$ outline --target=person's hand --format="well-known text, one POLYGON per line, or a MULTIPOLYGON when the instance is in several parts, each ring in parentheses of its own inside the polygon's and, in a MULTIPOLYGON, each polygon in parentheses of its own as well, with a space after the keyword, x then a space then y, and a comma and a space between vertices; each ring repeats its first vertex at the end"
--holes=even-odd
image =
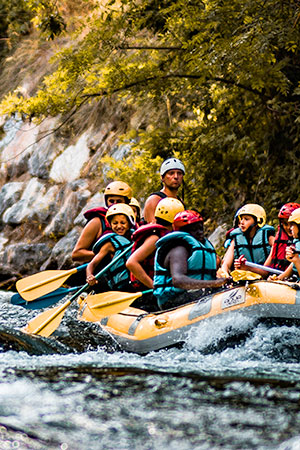
POLYGON ((219 268, 217 271, 217 278, 226 278, 230 277, 229 273, 225 270, 223 268, 219 268))
POLYGON ((278 276, 275 274, 270 275, 267 279, 269 281, 274 281, 278 280, 278 276))
POLYGON ((98 283, 98 282, 94 275, 88 275, 86 279, 87 283, 91 286, 92 286, 98 283))
POLYGON ((226 284, 227 283, 228 283, 232 282, 232 278, 230 276, 228 277, 217 278, 215 281, 215 287, 220 287, 226 284))
POLYGON ((248 270, 248 269, 245 263, 247 262, 247 260, 244 255, 242 255, 237 259, 235 259, 234 264, 235 271, 236 270, 248 270))
POLYGON ((290 246, 286 248, 286 253, 285 255, 287 260, 294 263, 295 262, 299 259, 299 255, 295 252, 295 248, 294 246, 290 246))

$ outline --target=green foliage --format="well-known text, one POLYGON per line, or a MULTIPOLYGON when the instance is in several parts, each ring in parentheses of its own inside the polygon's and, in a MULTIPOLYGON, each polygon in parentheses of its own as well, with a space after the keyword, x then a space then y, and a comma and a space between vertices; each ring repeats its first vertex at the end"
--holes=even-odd
POLYGON ((157 160, 175 154, 184 160, 187 167, 186 186, 187 205, 204 210, 206 214, 223 220, 230 217, 241 204, 248 201, 261 203, 269 211, 276 211, 285 201, 298 201, 299 164, 300 35, 299 28, 300 5, 298 0, 233 0, 225 2, 221 0, 173 0, 113 0, 100 2, 84 19, 72 37, 72 45, 58 52, 54 61, 56 68, 52 74, 46 77, 36 95, 28 99, 22 98, 18 92, 9 94, 1 105, 2 113, 21 113, 25 116, 41 118, 45 116, 70 113, 86 102, 100 101, 103 96, 114 96, 141 110, 151 111, 140 130, 128 130, 127 140, 135 132, 135 143, 125 163, 110 161, 111 175, 124 178, 145 196, 156 185, 157 160))
POLYGON ((34 14, 33 22, 35 26, 41 30, 42 34, 48 39, 53 39, 57 36, 61 34, 66 28, 66 24, 61 13, 58 8, 56 0, 28 0, 29 7, 34 14))
POLYGON ((0 38, 1 36, 0 45, 0 58, 3 58, 8 52, 18 41, 20 37, 30 33, 32 13, 29 8, 26 0, 0 0, 0 38))

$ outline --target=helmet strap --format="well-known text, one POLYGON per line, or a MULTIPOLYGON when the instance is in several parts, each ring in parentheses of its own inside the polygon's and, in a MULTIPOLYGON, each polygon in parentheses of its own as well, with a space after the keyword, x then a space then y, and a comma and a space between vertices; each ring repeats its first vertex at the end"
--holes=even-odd
POLYGON ((250 238, 251 231, 257 226, 257 220, 255 223, 249 226, 247 230, 242 234, 244 234, 246 238, 250 238))

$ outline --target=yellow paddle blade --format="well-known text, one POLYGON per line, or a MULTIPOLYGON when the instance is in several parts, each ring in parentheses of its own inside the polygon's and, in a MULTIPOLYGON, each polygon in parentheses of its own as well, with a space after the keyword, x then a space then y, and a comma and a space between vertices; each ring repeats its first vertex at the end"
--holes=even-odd
POLYGON ((114 291, 107 292, 93 295, 88 295, 84 300, 90 309, 93 310, 93 314, 96 313, 102 316, 107 316, 118 313, 122 311, 128 307, 134 300, 142 296, 142 292, 130 293, 114 291))
POLYGON ((243 280, 257 280, 262 278, 261 275, 258 274, 250 271, 240 270, 235 270, 231 272, 231 275, 233 279, 235 282, 243 280))
POLYGON ((17 290, 22 297, 23 298, 28 301, 35 300, 35 299, 55 290, 61 286, 67 279, 71 275, 77 272, 76 268, 69 270, 49 270, 38 273, 19 280, 17 281, 16 286, 17 290))
POLYGON ((40 314, 29 322, 26 327, 22 329, 23 332, 38 335, 45 337, 49 337, 59 326, 64 315, 65 311, 70 304, 70 300, 64 303, 64 304, 46 311, 40 314))

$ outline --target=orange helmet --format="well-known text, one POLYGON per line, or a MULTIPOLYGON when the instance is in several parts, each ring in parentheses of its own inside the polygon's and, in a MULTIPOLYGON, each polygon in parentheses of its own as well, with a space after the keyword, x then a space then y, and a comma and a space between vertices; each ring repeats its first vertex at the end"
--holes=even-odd
POLYGON ((126 202, 124 203, 129 203, 132 196, 132 191, 128 184, 124 182, 120 181, 113 181, 106 186, 104 193, 105 203, 106 203, 107 196, 114 195, 125 197, 126 202))

